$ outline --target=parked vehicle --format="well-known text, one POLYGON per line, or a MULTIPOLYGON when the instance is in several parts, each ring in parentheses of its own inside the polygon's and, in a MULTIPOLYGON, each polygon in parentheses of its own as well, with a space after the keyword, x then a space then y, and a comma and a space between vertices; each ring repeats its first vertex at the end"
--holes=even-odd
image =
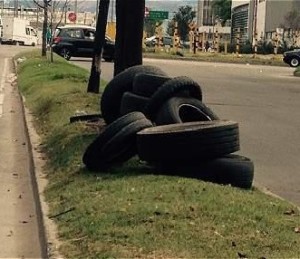
POLYGON ((298 67, 300 64, 300 49, 295 49, 291 51, 287 51, 283 53, 283 61, 288 64, 292 67, 298 67))
MULTIPOLYGON (((168 35, 164 35, 162 38, 162 45, 165 46, 167 45, 172 47, 173 45, 173 37, 172 37, 168 35)), ((154 47, 156 44, 156 36, 152 36, 145 39, 145 45, 148 47, 154 47)))
POLYGON ((3 29, 2 38, 2 43, 18 44, 23 45, 27 45, 36 46, 38 41, 37 33, 36 32, 34 28, 30 26, 30 22, 27 20, 21 18, 13 17, 2 17, 2 31, 3 29))
MULTIPOLYGON (((65 25, 67 26, 58 27, 55 32, 52 44, 52 48, 54 52, 68 60, 72 57, 92 57, 94 52, 94 45, 95 33, 96 29, 95 27, 79 25, 65 25)), ((105 38, 105 43, 103 48, 103 52, 102 56, 105 61, 111 61, 114 59, 115 45, 114 41, 107 36, 105 38)))

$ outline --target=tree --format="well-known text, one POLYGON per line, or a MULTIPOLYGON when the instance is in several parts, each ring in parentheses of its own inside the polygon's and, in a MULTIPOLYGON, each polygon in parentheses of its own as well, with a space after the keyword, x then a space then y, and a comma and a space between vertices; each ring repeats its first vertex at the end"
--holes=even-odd
MULTIPOLYGON (((47 46, 47 41, 46 37, 49 25, 50 23, 51 29, 51 33, 53 30, 53 25, 54 11, 58 6, 60 2, 60 0, 43 0, 41 1, 37 0, 33 0, 33 3, 43 10, 44 14, 43 21, 42 40, 42 56, 46 56, 47 46), (49 21, 49 12, 51 16, 49 21)), ((64 0, 63 9, 64 10, 67 6, 70 0, 64 0)), ((62 19, 62 15, 61 14, 60 20, 56 26, 60 24, 62 19)), ((51 61, 53 61, 52 51, 51 53, 51 61)))
POLYGON ((90 76, 88 86, 87 92, 99 93, 100 81, 101 70, 101 66, 102 50, 105 43, 105 37, 107 22, 109 8, 110 0, 100 0, 99 7, 99 12, 98 10, 96 29, 95 37, 94 50, 92 63, 90 76))
POLYGON ((177 22, 178 29, 178 33, 182 40, 187 40, 189 31, 189 25, 193 20, 196 16, 196 12, 192 10, 192 6, 186 5, 187 6, 183 6, 179 7, 177 14, 176 12, 175 14, 171 21, 168 24, 168 32, 171 36, 172 35, 174 34, 175 24, 177 22))
MULTIPOLYGON (((116 26, 117 24, 116 32, 115 49, 114 72, 114 76, 131 66, 142 64, 142 48, 143 26, 144 20, 145 0, 141 0, 133 5, 131 0, 116 0, 116 26)), ((99 11, 97 20, 94 47, 94 52, 87 92, 98 93, 99 89, 101 69, 102 48, 104 44, 108 13, 110 0, 100 0, 99 7, 99 11)))
POLYGON ((52 0, 43 0, 42 4, 39 3, 38 0, 33 0, 33 1, 36 5, 42 9, 43 9, 44 14, 43 25, 42 42, 42 56, 46 56, 46 50, 47 52, 46 45, 46 35, 48 27, 48 9, 51 4, 50 4, 52 0))
POLYGON ((223 27, 225 25, 226 21, 231 19, 231 12, 232 0, 213 0, 212 4, 213 12, 215 17, 217 16, 220 20, 223 27))
POLYGON ((163 22, 164 21, 157 21, 153 19, 145 18, 144 25, 144 29, 147 34, 148 37, 151 36, 155 35, 156 22, 158 22, 159 27, 163 22))
POLYGON ((142 64, 142 48, 143 30, 145 7, 145 0, 141 0, 137 1, 133 4, 133 0, 116 0, 116 32, 115 51, 114 74, 115 76, 127 68, 136 65, 142 64))

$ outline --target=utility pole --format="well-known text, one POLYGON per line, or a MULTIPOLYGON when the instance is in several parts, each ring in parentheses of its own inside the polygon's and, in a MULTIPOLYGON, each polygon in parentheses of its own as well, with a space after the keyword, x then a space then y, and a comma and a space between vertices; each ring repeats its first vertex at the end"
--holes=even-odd
POLYGON ((98 18, 99 8, 99 0, 97 0, 96 3, 96 15, 95 20, 96 22, 98 18))
POLYGON ((18 0, 14 0, 14 17, 18 17, 18 0))
POLYGON ((252 33, 252 46, 256 45, 255 44, 255 39, 257 39, 257 20, 258 4, 258 0, 254 0, 254 14, 252 33))
POLYGON ((74 10, 76 17, 76 21, 75 19, 74 23, 77 23, 78 16, 77 11, 78 7, 77 9, 77 0, 75 0, 75 3, 74 10))

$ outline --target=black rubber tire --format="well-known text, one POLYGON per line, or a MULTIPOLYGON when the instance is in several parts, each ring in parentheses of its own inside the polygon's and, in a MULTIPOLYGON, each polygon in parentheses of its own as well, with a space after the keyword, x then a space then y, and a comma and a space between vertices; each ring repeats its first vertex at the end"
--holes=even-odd
POLYGON ((216 183, 225 185, 230 184, 231 186, 248 189, 252 187, 253 180, 254 176, 254 164, 252 160, 244 156, 237 155, 231 154, 223 157, 211 160, 202 161, 201 163, 193 164, 177 164, 179 163, 157 164, 156 166, 159 172, 169 175, 174 175, 195 178, 216 183))
POLYGON ((70 123, 72 123, 80 121, 97 121, 102 118, 101 114, 87 114, 83 115, 79 115, 71 116, 70 119, 70 123))
POLYGON ((159 75, 147 73, 139 73, 134 77, 133 84, 133 88, 132 92, 137 95, 148 97, 150 97, 156 92, 158 88, 164 84, 167 81, 171 79, 170 77, 166 76, 159 75))
POLYGON ((136 154, 136 133, 141 130, 152 126, 152 123, 148 120, 145 117, 142 113, 137 112, 133 112, 121 117, 106 127, 104 131, 88 146, 83 156, 83 162, 90 171, 100 171, 109 169, 112 166, 117 165, 126 161, 134 155, 136 154))
POLYGON ((139 65, 128 68, 117 75, 108 83, 103 92, 100 103, 100 108, 104 119, 107 124, 111 123, 119 117, 121 116, 120 111, 120 106, 122 97, 124 93, 128 91, 132 91, 133 83, 134 78, 136 74, 145 72, 154 74, 163 75, 167 75, 159 68, 154 66, 144 65, 139 65))
POLYGON ((136 142, 136 134, 140 131, 146 128, 152 127, 153 126, 152 122, 145 118, 133 122, 120 130, 117 134, 115 134, 113 138, 106 143, 103 147, 103 152, 106 156, 110 156, 111 158, 115 158, 118 153, 120 153, 120 150, 124 149, 124 147, 128 147, 128 150, 133 151, 134 151, 134 153, 130 152, 131 153, 124 154, 127 158, 129 154, 130 156, 128 159, 133 156, 137 153, 136 142))
POLYGON ((219 118, 212 110, 199 100, 194 98, 178 97, 172 97, 163 104, 157 113, 156 117, 154 121, 156 125, 165 125, 169 124, 189 122, 196 121, 206 121, 219 120, 219 118))
POLYGON ((144 112, 146 106, 150 99, 146 97, 134 94, 130 92, 125 92, 123 96, 122 97, 120 110, 120 114, 123 115, 127 114, 128 113, 136 111, 143 112, 144 112))
POLYGON ((146 116, 152 120, 154 120, 156 116, 157 112, 164 103, 170 98, 175 96, 179 96, 183 91, 183 96, 186 96, 186 92, 188 92, 188 96, 195 98, 202 101, 202 91, 200 85, 196 82, 190 78, 185 76, 180 76, 169 80, 162 85, 153 95, 149 103, 146 108, 146 116))
POLYGON ((225 121, 215 120, 217 121, 193 122, 183 123, 158 126, 143 130, 137 134, 137 138, 138 154, 141 160, 149 162, 167 161, 170 162, 174 161, 191 162, 220 157, 235 152, 239 150, 239 136, 238 123, 231 121, 225 121))

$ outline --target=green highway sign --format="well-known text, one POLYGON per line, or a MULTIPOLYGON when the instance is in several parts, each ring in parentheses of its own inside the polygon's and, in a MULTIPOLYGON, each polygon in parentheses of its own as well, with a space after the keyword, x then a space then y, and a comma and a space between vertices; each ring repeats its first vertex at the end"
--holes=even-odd
POLYGON ((161 20, 168 19, 168 14, 170 14, 166 11, 149 11, 149 18, 155 20, 161 20))

